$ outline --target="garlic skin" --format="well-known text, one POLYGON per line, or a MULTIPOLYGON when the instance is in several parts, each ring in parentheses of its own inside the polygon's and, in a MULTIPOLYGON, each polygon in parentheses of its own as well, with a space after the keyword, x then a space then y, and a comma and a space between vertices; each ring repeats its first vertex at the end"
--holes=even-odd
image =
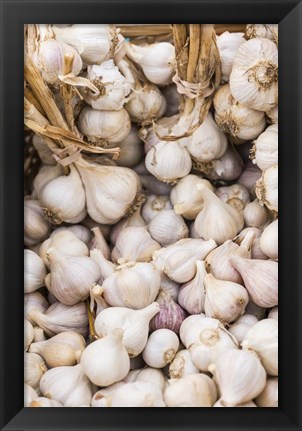
POLYGON ((149 330, 149 323, 153 316, 158 313, 160 308, 156 302, 140 310, 132 310, 128 308, 120 307, 110 307, 100 312, 95 319, 95 330, 98 336, 102 337, 110 333, 117 328, 122 328, 124 332, 123 335, 123 343, 130 357, 138 356, 143 350, 147 342, 149 330))
POLYGON ((51 149, 48 146, 45 139, 41 136, 36 134, 34 134, 32 140, 33 147, 35 148, 38 153, 39 157, 44 164, 50 166, 55 166, 57 165, 55 159, 53 158, 51 149))
POLYGON ((134 168, 142 159, 144 155, 143 143, 138 136, 138 131, 136 126, 132 124, 131 129, 127 137, 120 142, 116 144, 120 149, 120 156, 118 160, 116 160, 116 164, 123 167, 134 168))
POLYGON ((224 155, 226 151, 227 147, 227 139, 223 132, 219 128, 215 122, 211 114, 208 113, 201 125, 198 128, 190 137, 181 140, 182 144, 185 145, 192 158, 198 162, 207 163, 224 155))
POLYGON ((230 186, 220 187, 215 190, 215 194, 224 202, 232 206, 240 211, 244 209, 244 208, 250 201, 250 195, 248 189, 242 185, 238 184, 234 184, 230 186))
POLYGON ((243 349, 255 351, 258 355, 268 375, 274 376, 278 376, 278 321, 274 319, 263 319, 254 325, 248 332, 243 340, 242 345, 243 349))
POLYGON ((164 247, 166 247, 173 244, 180 239, 188 237, 189 233, 189 230, 182 217, 174 212, 174 210, 165 210, 161 212, 152 219, 148 226, 148 229, 152 238, 164 247))
MULTIPOLYGON (((65 228, 67 229, 65 230, 70 231, 76 235, 78 239, 85 243, 87 245, 91 239, 91 234, 88 228, 82 225, 72 225, 65 228)), ((57 230, 61 228, 56 229, 57 230)))
POLYGON ((26 383, 24 383, 24 407, 29 407, 32 401, 39 397, 37 393, 31 386, 26 383))
POLYGON ((46 219, 43 211, 38 200, 28 199, 24 199, 24 244, 27 246, 32 246, 46 239, 49 234, 51 229, 51 225, 46 219))
POLYGON ((167 106, 166 100, 158 88, 154 85, 146 84, 139 88, 135 88, 130 99, 125 107, 129 114, 132 121, 136 123, 140 123, 151 122, 163 116, 167 106))
POLYGON ((253 315, 249 314, 245 314, 241 316, 240 316, 234 323, 229 326, 228 331, 236 338, 239 343, 241 344, 250 328, 254 326, 258 321, 257 317, 253 315))
POLYGON ((143 368, 130 371, 129 373, 123 381, 126 383, 130 383, 138 381, 143 382, 153 383, 155 385, 162 391, 164 389, 165 385, 165 378, 161 370, 149 367, 148 368, 147 366, 143 368))
POLYGON ((268 308, 272 307, 278 304, 278 263, 273 261, 253 259, 246 259, 239 256, 231 256, 230 262, 240 274, 243 280, 245 287, 254 303, 261 307, 268 308))
POLYGON ((88 90, 83 98, 93 109, 111 111, 120 110, 129 99, 132 89, 130 84, 120 72, 118 68, 114 63, 112 59, 100 63, 100 65, 95 64, 87 67, 87 77, 92 83, 95 86, 99 89, 100 94, 92 94, 92 92, 88 90))
POLYGON ((278 124, 273 124, 267 128, 264 132, 260 134, 254 143, 252 151, 252 155, 254 156, 253 163, 256 163, 261 170, 264 171, 274 165, 278 165, 278 124))
POLYGON ((122 343, 123 331, 122 329, 118 328, 102 338, 95 341, 88 345, 83 352, 81 358, 81 366, 85 374, 91 382, 98 386, 108 386, 125 378, 130 369, 130 362, 128 354, 122 343))
POLYGON ((185 349, 178 352, 175 357, 171 363, 169 367, 169 375, 171 379, 177 379, 182 378, 188 375, 200 373, 197 367, 193 364, 189 350, 185 349))
POLYGON ((274 377, 269 377, 267 380, 266 385, 263 391, 255 398, 255 402, 258 407, 278 407, 278 378, 274 377))
POLYGON ((93 235, 93 237, 90 242, 89 245, 90 250, 96 249, 100 250, 103 255, 106 259, 110 259, 110 249, 108 245, 100 228, 96 226, 97 227, 92 228, 91 231, 93 235))
POLYGON ((24 319, 24 351, 27 351, 34 338, 34 329, 31 323, 26 319, 24 319))
MULTIPOLYGON (((201 313, 197 315, 191 315, 186 318, 182 323, 179 333, 180 339, 184 346, 187 346, 186 340, 192 325, 206 317, 204 313, 201 313)), ((195 338, 191 343, 197 340, 195 338)))
POLYGON ((246 29, 246 36, 249 38, 266 38, 271 40, 277 43, 278 41, 278 25, 276 24, 247 24, 246 29))
POLYGON ((197 184, 203 184, 207 186, 210 190, 213 190, 213 187, 210 182, 195 175, 190 174, 180 180, 172 189, 170 195, 170 199, 174 209, 175 213, 182 215, 186 219, 190 220, 194 220, 202 208, 203 204, 203 200, 197 188, 197 184))
POLYGON ((33 292, 43 286, 44 286, 44 281, 46 274, 46 269, 44 264, 41 258, 37 254, 30 250, 26 249, 24 251, 24 292, 29 293, 33 292))
POLYGON ((143 358, 147 365, 154 368, 163 368, 168 364, 172 362, 178 350, 179 346, 179 340, 176 334, 172 331, 168 329, 159 329, 151 333, 142 354, 143 358))
POLYGON ((40 380, 43 375, 47 370, 46 365, 41 356, 35 353, 30 353, 24 352, 24 382, 36 389, 38 388, 40 380))
POLYGON ((172 206, 168 196, 161 196, 152 195, 148 196, 142 208, 142 215, 146 223, 150 223, 152 219, 162 211, 172 209, 172 206))
POLYGON ((263 172, 262 176, 256 183, 256 187, 255 189, 256 195, 260 202, 264 204, 271 210, 278 213, 278 165, 274 165, 270 167, 270 168, 263 172))
POLYGON ((264 230, 260 238, 260 247, 262 252, 266 255, 272 259, 278 259, 278 219, 269 224, 264 230))
POLYGON ((248 189, 250 191, 251 195, 255 196, 254 190, 256 181, 261 177, 262 171, 255 165, 251 162, 248 162, 245 167, 241 175, 238 179, 238 183, 242 185, 248 189))
POLYGON ((261 111, 267 111, 275 106, 278 102, 278 50, 274 42, 263 38, 251 39, 243 43, 239 48, 236 54, 229 80, 231 93, 236 100, 249 108, 261 111))
POLYGON ((220 400, 219 400, 212 406, 215 407, 247 407, 257 407, 257 406, 253 401, 249 401, 245 403, 239 404, 238 404, 235 406, 227 405, 223 402, 220 400))
POLYGON ((35 193, 36 193, 38 197, 41 193, 46 184, 54 179, 59 177, 63 175, 63 169, 61 165, 57 163, 56 164, 55 166, 50 166, 46 165, 41 167, 33 182, 33 186, 35 193))
POLYGON ((52 180, 44 186, 39 195, 39 199, 47 217, 53 224, 61 224, 62 222, 73 223, 80 223, 86 216, 86 212, 85 191, 79 174, 76 168, 72 165, 69 166, 70 172, 67 176, 63 175, 52 180))
POLYGON ((223 82, 228 82, 229 78, 232 68, 234 58, 238 49, 245 41, 244 37, 244 33, 237 32, 231 33, 225 30, 220 36, 216 36, 216 42, 220 57, 221 65, 221 78, 223 82))
POLYGON ((169 383, 164 392, 164 400, 167 407, 212 407, 217 399, 217 391, 215 383, 211 378, 204 374, 192 374, 176 380, 169 380, 169 383))
POLYGON ((207 241, 200 239, 193 239, 189 238, 177 241, 176 243, 168 247, 158 250, 153 253, 153 263, 159 270, 164 272, 169 278, 178 283, 186 283, 193 279, 196 273, 196 261, 205 259, 209 252, 213 250, 216 246, 215 241, 211 239, 207 241))
POLYGON ((268 315, 269 320, 270 319, 274 319, 278 321, 278 307, 275 307, 271 309, 268 315))
POLYGON ((198 235, 206 240, 212 239, 219 245, 225 242, 226 240, 234 238, 235 236, 243 227, 244 222, 242 214, 235 208, 223 202, 211 191, 203 185, 199 184, 197 186, 204 200, 204 205, 200 212, 196 218, 194 226, 198 235))
POLYGON ((49 279, 51 292, 61 302, 66 305, 75 305, 80 301, 84 301, 89 296, 90 288, 92 285, 98 281, 101 275, 101 271, 98 265, 94 260, 87 256, 70 256, 54 248, 50 248, 47 253, 50 267, 50 275, 49 279))
POLYGON ((130 209, 139 191, 140 185, 138 176, 131 169, 112 166, 105 166, 85 161, 84 159, 80 159, 75 163, 79 171, 85 188, 86 197, 87 211, 91 218, 95 221, 102 224, 114 224, 120 220, 130 209))
POLYGON ((97 263, 100 269, 101 273, 100 277, 98 281, 100 283, 104 282, 103 281, 114 273, 116 269, 116 265, 114 264, 110 261, 106 259, 100 249, 92 249, 90 253, 90 257, 97 263))
POLYGON ((218 90, 215 94, 213 102, 215 111, 215 120, 222 131, 229 134, 234 138, 245 141, 257 138, 261 132, 265 129, 266 123, 264 112, 258 111, 250 108, 238 102, 232 95, 230 90, 230 86, 227 84, 218 89, 218 90))
POLYGON ((278 105, 275 106, 275 107, 266 112, 266 115, 269 123, 274 124, 278 123, 278 105))
POLYGON ((171 184, 175 183, 179 179, 184 177, 189 174, 192 166, 192 163, 190 155, 186 148, 177 141, 170 142, 164 141, 159 141, 156 145, 152 146, 146 155, 145 162, 147 170, 159 180, 171 184))
POLYGON ((77 305, 69 306, 65 305, 59 302, 55 302, 44 313, 35 308, 31 309, 28 314, 30 321, 36 324, 45 331, 46 334, 51 337, 62 332, 70 331, 74 331, 84 336, 88 335, 87 334, 88 318, 85 304, 81 302, 76 304, 77 305))
POLYGON ((210 365, 209 370, 214 375, 218 383, 221 394, 221 402, 226 404, 235 406, 252 400, 262 392, 266 384, 266 372, 257 356, 253 353, 249 351, 234 349, 228 349, 221 353, 216 359, 213 364, 210 365))
POLYGON ((63 332, 56 335, 47 340, 39 342, 32 343, 29 351, 34 353, 38 353, 45 361, 48 367, 52 368, 60 366, 69 366, 77 364, 79 358, 82 352, 86 348, 86 343, 83 337, 79 334, 75 332, 71 331, 66 331, 68 332, 63 332))
POLYGON ((204 280, 207 273, 205 263, 204 261, 196 261, 196 273, 193 279, 187 283, 181 286, 178 297, 178 301, 180 305, 192 315, 199 314, 204 312, 205 294, 204 280))
POLYGON ((114 306, 126 307, 138 310, 150 305, 155 299, 159 291, 161 280, 160 273, 152 263, 138 262, 139 263, 131 262, 120 265, 117 267, 114 273, 104 280, 102 286, 104 290, 104 298, 109 305, 114 306))
POLYGON ((180 286, 179 284, 169 278, 165 273, 161 273, 161 290, 162 290, 170 295, 170 296, 174 301, 178 302, 178 298, 180 286))
POLYGON ((58 401, 49 399, 45 397, 38 397, 30 403, 29 407, 37 407, 35 408, 44 407, 63 407, 63 405, 59 402, 58 401))
POLYGON ((83 405, 90 405, 92 397, 92 387, 90 382, 83 372, 80 364, 73 366, 64 366, 56 367, 47 371, 41 379, 40 384, 40 390, 42 394, 48 398, 57 400, 66 407, 79 407, 83 405))
POLYGON ((255 200, 246 205, 246 206, 243 211, 244 220, 247 227, 260 227, 264 225, 267 221, 269 216, 267 209, 262 205, 261 206, 257 198, 255 200))
POLYGON ((128 227, 146 227, 146 224, 143 218, 140 213, 140 206, 133 214, 125 218, 125 217, 112 227, 110 234, 110 242, 114 245, 115 245, 117 237, 122 230, 127 228, 128 227))
POLYGON ((125 227, 118 235, 111 256, 113 261, 119 264, 130 262, 148 262, 152 260, 152 255, 154 251, 160 249, 160 244, 151 237, 150 234, 145 227, 125 227))
POLYGON ((174 72, 175 54, 175 49, 173 45, 167 42, 161 42, 146 46, 141 46, 128 43, 127 46, 127 55, 134 61, 140 65, 145 75, 148 79, 151 82, 158 85, 167 85, 171 83, 171 79, 174 72))
POLYGON ((185 311, 173 300, 168 292, 161 290, 155 301, 160 305, 160 311, 153 318, 150 322, 150 329, 153 330, 164 329, 168 329, 178 333, 181 325, 186 316, 185 311))
POLYGON ((35 321, 30 318, 30 315, 33 310, 37 310, 39 312, 44 313, 47 309, 49 305, 48 302, 43 295, 39 292, 36 291, 31 293, 24 295, 24 315, 25 319, 29 320, 34 326, 35 322, 35 321))

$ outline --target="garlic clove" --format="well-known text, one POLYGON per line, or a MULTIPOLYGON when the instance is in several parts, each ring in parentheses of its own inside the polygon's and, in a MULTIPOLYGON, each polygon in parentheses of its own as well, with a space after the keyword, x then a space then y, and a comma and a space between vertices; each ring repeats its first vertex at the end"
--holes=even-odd
POLYGON ((48 302, 43 295, 39 292, 36 291, 31 293, 24 295, 24 317, 28 320, 34 325, 35 321, 31 319, 30 315, 33 310, 37 310, 39 312, 44 313, 48 307, 49 306, 48 302))
POLYGON ((40 380, 43 375, 47 370, 47 366, 41 356, 35 353, 30 353, 24 352, 24 382, 36 389, 38 388, 40 380))
POLYGON ((262 392, 255 398, 255 402, 258 407, 278 407, 278 378, 274 377, 269 377, 267 380, 266 385, 262 392))
POLYGON ((117 266, 110 261, 106 259, 100 249, 94 249, 90 251, 90 256, 98 265, 100 269, 101 273, 99 280, 100 284, 101 283, 107 278, 114 274, 117 266))
POLYGON ((151 220, 148 226, 148 229, 152 238, 159 243, 164 247, 174 244, 177 241, 183 238, 188 237, 189 232, 188 228, 183 219, 180 215, 176 214, 173 210, 163 210, 151 220))
POLYGON ((245 225, 249 227, 260 227, 264 225, 267 221, 269 216, 267 210, 264 206, 259 203, 258 199, 255 199, 255 200, 247 204, 243 211, 244 221, 245 221, 245 225))
POLYGON ((172 206, 168 196, 163 196, 149 195, 146 200, 142 208, 142 215, 146 223, 150 223, 152 219, 162 211, 172 209, 172 206))
POLYGON ((143 358, 147 365, 154 368, 162 368, 171 363, 175 356, 178 350, 179 346, 179 340, 176 334, 172 331, 168 329, 159 329, 153 332, 152 332, 148 339, 147 343, 143 351, 143 358))
POLYGON ((47 238, 49 234, 51 229, 51 225, 46 219, 43 211, 38 200, 28 199, 24 199, 24 244, 27 246, 31 246, 37 244, 47 238))
POLYGON ((108 259, 110 258, 110 249, 107 243, 101 230, 97 225, 96 227, 92 228, 91 231, 93 235, 93 237, 90 242, 89 245, 90 250, 97 249, 99 249, 102 253, 105 258, 108 259))
POLYGON ((30 250, 24 250, 24 292, 29 293, 33 292, 43 286, 44 286, 44 281, 46 274, 46 269, 44 264, 41 258, 37 254, 30 250))
POLYGON ((179 304, 192 315, 193 314, 199 314, 204 312, 205 292, 204 281, 206 274, 206 269, 204 261, 196 261, 196 272, 195 276, 192 280, 185 284, 181 287, 179 292, 178 299, 179 304))

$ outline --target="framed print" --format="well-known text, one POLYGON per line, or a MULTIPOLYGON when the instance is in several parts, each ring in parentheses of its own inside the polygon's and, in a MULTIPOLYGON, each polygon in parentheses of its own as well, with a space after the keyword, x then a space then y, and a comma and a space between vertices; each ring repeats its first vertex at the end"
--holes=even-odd
POLYGON ((301 274, 300 263, 301 219, 301 116, 301 1, 178 1, 68 1, 64 2, 1 0, 1 180, 1 343, 1 430, 46 429, 109 429, 301 430, 301 274))

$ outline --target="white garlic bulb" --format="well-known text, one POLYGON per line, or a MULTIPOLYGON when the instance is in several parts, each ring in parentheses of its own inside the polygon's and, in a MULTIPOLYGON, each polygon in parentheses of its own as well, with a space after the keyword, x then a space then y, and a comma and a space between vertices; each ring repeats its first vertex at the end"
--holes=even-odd
POLYGON ((256 182, 256 186, 255 191, 258 198, 260 202, 266 205, 269 209, 273 211, 278 212, 278 165, 274 165, 264 171, 261 178, 256 182))
POLYGON ((267 210, 264 206, 259 203, 258 199, 255 199, 255 200, 247 204, 243 211, 244 220, 247 227, 258 227, 258 228, 262 226, 267 222, 269 215, 267 210))
POLYGON ((172 299, 173 300, 177 302, 178 302, 178 298, 180 286, 179 284, 169 278, 166 274, 162 272, 161 275, 161 290, 165 291, 164 292, 169 294, 172 299))
POLYGON ((136 126, 132 123, 131 129, 127 137, 122 140, 115 145, 118 146, 120 150, 120 155, 118 160, 116 160, 116 165, 131 168, 135 167, 141 160, 143 158, 144 152, 143 144, 138 135, 138 130, 136 126))
POLYGON ((36 389, 38 388, 40 380, 43 375, 47 370, 47 366, 41 356, 35 353, 30 353, 24 352, 24 382, 36 389))
POLYGON ((234 58, 239 47, 245 42, 244 33, 236 32, 231 32, 225 31, 220 35, 216 37, 216 41, 217 47, 219 51, 221 66, 222 81, 228 82, 230 73, 231 73, 234 58))
POLYGON ((266 385, 263 391, 256 397, 255 402, 256 403, 258 407, 278 407, 278 378, 274 377, 269 377, 267 380, 266 385))
POLYGON ((104 298, 109 305, 114 306, 126 307, 134 309, 141 309, 151 304, 155 299, 159 291, 161 280, 160 273, 152 263, 140 262, 129 262, 121 265, 117 267, 114 273, 104 280, 102 286, 104 290, 104 298))
POLYGON ((152 255, 154 251, 161 248, 158 242, 153 239, 150 234, 145 227, 125 227, 118 235, 111 256, 113 261, 119 264, 127 262, 148 262, 152 259, 152 255))
POLYGON ((220 187, 215 190, 215 194, 224 202, 229 204, 239 210, 243 210, 246 205, 250 202, 250 194, 247 188, 242 185, 237 183, 230 186, 224 186, 220 187))
POLYGON ((211 239, 207 241, 200 239, 193 239, 189 238, 177 241, 176 243, 167 247, 154 252, 153 255, 153 261, 155 266, 166 274, 169 278, 178 283, 185 283, 191 280, 196 275, 196 261, 205 259, 209 252, 213 250, 216 246, 215 241, 211 239))
POLYGON ((120 307, 110 307, 100 312, 95 319, 95 332, 101 337, 111 332, 117 328, 122 328, 124 332, 123 335, 123 344, 127 350, 130 357, 138 356, 143 350, 147 342, 149 330, 149 321, 159 312, 160 308, 157 303, 153 303, 143 309, 139 310, 132 310, 128 308, 120 307))
POLYGON ((278 259, 278 219, 269 224, 264 230, 260 238, 260 247, 262 252, 266 255, 272 259, 278 259))
POLYGON ((31 293, 24 295, 24 316, 28 321, 29 319, 30 323, 35 324, 35 323, 30 317, 30 315, 31 311, 36 310, 42 313, 44 313, 47 309, 49 305, 48 302, 44 296, 39 292, 36 291, 31 293))
POLYGON ((236 235, 243 227, 244 222, 242 214, 235 208, 230 205, 223 202, 210 190, 202 184, 195 186, 199 189, 204 202, 202 209, 196 218, 194 227, 199 236, 207 240, 212 239, 218 244, 221 244, 227 240, 235 237, 236 235))
POLYGON ((24 252, 24 289, 25 293, 30 293, 38 289, 44 285, 44 281, 46 274, 46 269, 44 264, 41 258, 37 254, 30 250, 25 249, 24 252))
POLYGON ((274 319, 263 319, 254 325, 247 333, 242 343, 243 349, 255 351, 258 355, 268 375, 274 376, 278 376, 278 321, 274 319))
POLYGON ((130 99, 125 107, 129 114, 132 121, 138 123, 152 122, 163 116, 167 106, 166 100, 160 91, 155 85, 150 84, 146 84, 138 88, 134 88, 133 92, 130 99))
POLYGON ((80 364, 73 366, 62 366, 53 368, 47 371, 41 379, 40 384, 40 390, 42 394, 48 398, 56 400, 60 402, 66 407, 79 407, 82 405, 90 405, 92 397, 92 388, 90 382, 83 372, 80 364))
POLYGON ((228 331, 233 335, 234 335, 238 342, 241 343, 244 339, 246 335, 250 328, 254 326, 258 321, 257 317, 253 315, 249 314, 245 314, 241 316, 232 324, 229 327, 228 331))
POLYGON ((241 175, 238 179, 238 183, 246 187, 250 192, 252 196, 255 196, 254 190, 256 181, 261 177, 262 172, 258 167, 257 165, 254 165, 250 160, 246 165, 241 175))
POLYGON ((239 48, 236 54, 229 80, 231 93, 236 100, 246 106, 253 109, 263 111, 267 111, 275 106, 278 101, 278 50, 274 42, 263 38, 256 38, 244 42, 239 48))
POLYGON ((206 271, 205 262, 197 260, 196 263, 196 273, 194 278, 187 283, 181 286, 179 291, 178 298, 179 305, 186 310, 191 314, 199 314, 204 312, 205 293, 204 280, 207 273, 206 271))
POLYGON ((24 383, 24 407, 29 407, 32 401, 38 398, 38 394, 31 386, 26 383, 24 383))
POLYGON ((249 38, 266 38, 271 40, 277 43, 278 41, 278 24, 247 24, 246 29, 246 36, 249 38))
POLYGON ((140 187, 139 178, 136 173, 127 168, 111 166, 100 165, 80 159, 75 163, 79 171, 85 188, 87 208, 87 212, 94 221, 105 224, 113 224, 120 220, 131 208, 138 193, 140 187))
POLYGON ((30 403, 29 407, 33 407, 37 408, 42 407, 63 407, 63 405, 59 402, 55 400, 49 399, 46 397, 38 397, 30 403))
POLYGON ((222 131, 229 134, 233 137, 244 141, 257 138, 264 129, 266 124, 264 112, 258 111, 250 108, 238 102, 232 95, 230 90, 230 86, 227 84, 218 89, 214 96, 215 120, 222 131))
POLYGON ((224 404, 226 403, 221 400, 219 400, 212 406, 215 407, 245 407, 243 408, 250 407, 257 407, 257 406, 253 401, 249 401, 245 403, 239 404, 238 404, 235 406, 224 404))
POLYGON ((53 368, 59 366, 68 366, 75 365, 78 361, 80 357, 83 350, 85 349, 86 343, 83 337, 79 334, 75 332, 70 331, 66 331, 58 334, 45 341, 37 342, 32 343, 30 347, 30 352, 37 353, 44 359, 46 363, 49 368, 53 368))
MULTIPOLYGON (((70 225, 72 226, 64 227, 64 229, 73 233, 77 236, 77 238, 83 242, 87 245, 91 239, 91 235, 90 231, 86 226, 80 225, 70 225)), ((57 228, 56 231, 60 230, 59 229, 63 230, 63 226, 62 228, 57 228)))
POLYGON ((150 223, 151 220, 162 211, 172 209, 172 206, 168 196, 161 196, 152 195, 148 196, 142 208, 142 215, 146 223, 150 223))
POLYGON ((179 346, 179 340, 177 335, 172 330, 166 329, 159 329, 153 332, 152 332, 148 339, 147 343, 142 353, 144 361, 146 362, 146 364, 154 368, 162 368, 171 363, 175 356, 178 350, 179 346))
MULTIPOLYGON (((201 313, 197 315, 192 315, 188 316, 182 323, 179 332, 180 339, 184 346, 187 346, 186 340, 189 333, 190 329, 192 326, 194 324, 204 318, 206 318, 205 314, 203 313, 201 313)), ((195 341, 195 339, 194 339, 191 343, 195 341)))
POLYGON ((204 374, 192 374, 179 379, 173 379, 169 381, 164 393, 164 400, 168 408, 169 407, 212 407, 217 399, 217 391, 215 383, 211 378, 204 374))
POLYGON ((24 319, 24 351, 27 351, 34 338, 34 329, 31 323, 26 319, 24 319))
POLYGON ((111 111, 121 109, 128 100, 131 92, 131 86, 120 72, 118 68, 114 63, 112 59, 110 59, 98 65, 97 64, 87 67, 87 77, 99 91, 99 94, 93 94, 88 90, 85 95, 84 98, 87 103, 92 106, 93 109, 111 111))
POLYGON ((145 46, 141 46, 128 43, 127 46, 127 54, 131 59, 139 64, 148 80, 157 85, 165 85, 170 84, 172 76, 174 72, 175 54, 175 46, 167 42, 161 42, 154 44, 145 46))
POLYGON ((253 146, 252 153, 254 157, 253 162, 256 163, 261 170, 264 171, 274 165, 278 164, 278 124, 273 124, 266 129, 263 133, 261 133, 255 141, 253 146))
POLYGON ((38 200, 28 199, 24 199, 24 244, 27 246, 31 246, 37 244, 47 238, 50 232, 51 226, 47 219, 46 221, 45 215, 42 209, 38 200))
POLYGON ((169 375, 171 379, 178 379, 186 376, 191 374, 195 374, 199 373, 199 371, 197 367, 193 364, 189 350, 186 349, 178 351, 175 357, 171 363, 169 367, 169 375))
POLYGON ((165 378, 161 370, 162 369, 157 369, 146 366, 144 368, 140 369, 136 369, 129 372, 129 373, 123 381, 127 383, 135 382, 138 381, 152 383, 156 385, 160 390, 163 390, 165 386, 165 378))
POLYGON ((40 192, 39 199, 47 217, 52 223, 57 224, 64 222, 73 223, 77 223, 83 220, 86 216, 86 212, 85 191, 79 174, 76 168, 72 165, 70 165, 70 173, 67 175, 63 175, 52 180, 45 185, 40 192))
POLYGON ((268 315, 269 320, 270 319, 274 319, 278 321, 278 307, 275 307, 271 309, 268 315))
POLYGON ((266 381, 266 373, 258 357, 253 353, 249 351, 234 349, 228 349, 221 353, 209 367, 209 371, 213 373, 218 383, 221 394, 221 401, 226 404, 233 405, 241 404, 250 401, 259 395, 265 387, 266 381))
POLYGON ((35 192, 39 197, 41 193, 41 192, 47 183, 56 178, 62 175, 63 175, 63 169, 61 165, 57 163, 53 166, 42 166, 34 179, 33 183, 33 187, 35 192))
POLYGON ((148 229, 150 233, 152 238, 165 247, 173 244, 180 239, 188 237, 189 231, 187 226, 184 221, 182 217, 174 212, 174 210, 163 210, 151 220, 148 226, 148 229))

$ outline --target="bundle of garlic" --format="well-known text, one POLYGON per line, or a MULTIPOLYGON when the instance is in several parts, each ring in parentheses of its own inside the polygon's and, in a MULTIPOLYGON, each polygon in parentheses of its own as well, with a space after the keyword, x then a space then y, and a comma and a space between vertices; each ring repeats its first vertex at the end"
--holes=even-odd
POLYGON ((248 24, 246 31, 215 33, 215 25, 177 24, 172 26, 173 38, 126 38, 132 26, 72 25, 25 25, 25 107, 26 145, 32 149, 30 158, 25 160, 26 186, 24 202, 24 362, 25 370, 24 405, 28 407, 278 407, 278 101, 277 26, 248 24))

